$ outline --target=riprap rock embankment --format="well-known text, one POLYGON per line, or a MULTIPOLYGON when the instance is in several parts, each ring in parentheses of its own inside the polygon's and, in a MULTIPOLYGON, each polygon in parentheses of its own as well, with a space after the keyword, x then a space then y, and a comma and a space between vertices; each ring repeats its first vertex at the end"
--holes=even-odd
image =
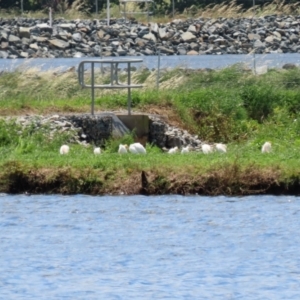
MULTIPOLYGON (((12 120, 21 126, 22 130, 21 131, 29 127, 35 131, 44 131, 46 127, 48 133, 48 137, 51 139, 57 134, 68 133, 68 143, 79 144, 84 146, 88 146, 91 144, 99 146, 104 146, 106 141, 110 138, 115 137, 120 137, 125 132, 120 131, 120 123, 116 124, 116 122, 120 122, 113 113, 104 113, 97 115, 82 114, 72 115, 62 115, 40 116, 36 115, 12 117, 6 118, 6 120, 12 120), (118 131, 114 130, 118 127, 118 131)), ((194 151, 200 151, 202 142, 197 135, 190 134, 185 130, 172 126, 168 122, 157 115, 149 115, 149 135, 147 139, 148 142, 161 148, 168 148, 185 146, 189 145, 194 151)))
POLYGON ((216 19, 200 18, 183 20, 177 19, 165 24, 154 23, 144 24, 126 21, 122 19, 112 20, 108 27, 105 20, 73 20, 55 19, 51 28, 48 19, 32 19, 28 18, 0 19, 0 58, 43 58, 76 57, 125 56, 157 55, 159 52, 163 55, 245 54, 253 52, 260 53, 296 53, 300 51, 299 35, 300 31, 300 16, 284 16, 270 15, 265 17, 236 19, 220 18, 216 19))

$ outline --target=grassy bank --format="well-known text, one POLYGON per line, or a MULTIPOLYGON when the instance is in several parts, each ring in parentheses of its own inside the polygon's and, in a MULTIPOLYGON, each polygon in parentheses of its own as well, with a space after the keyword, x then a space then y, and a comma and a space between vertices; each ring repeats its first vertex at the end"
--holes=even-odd
MULTIPOLYGON (((215 153, 208 155, 193 152, 186 155, 169 155, 148 144, 146 156, 136 156, 132 155, 120 156, 116 153, 117 146, 121 141, 108 141, 100 156, 93 156, 93 147, 86 147, 70 144, 70 136, 66 133, 57 135, 49 139, 47 126, 38 131, 28 129, 22 130, 12 123, 0 122, 0 150, 1 158, 0 181, 0 191, 14 193, 19 192, 46 193, 133 194, 195 193, 210 195, 224 194, 231 195, 241 195, 261 193, 297 193, 300 186, 300 136, 300 120, 299 115, 300 93, 300 69, 284 70, 271 70, 266 74, 257 77, 240 65, 218 71, 194 71, 178 69, 164 72, 160 78, 160 91, 155 90, 156 72, 138 71, 134 74, 134 82, 141 82, 145 84, 144 89, 133 92, 133 111, 138 112, 158 113, 167 116, 170 123, 188 130, 207 142, 222 142, 228 144, 228 154, 215 153), (272 153, 263 155, 260 150, 263 143, 268 140, 272 142, 272 153), (67 156, 59 156, 58 149, 64 143, 68 143, 72 149, 67 156)), ((0 115, 5 116, 11 115, 89 112, 90 91, 80 89, 75 72, 40 72, 30 69, 11 73, 3 73, 0 77, 0 115)), ((96 110, 124 110, 127 104, 126 92, 96 90, 96 110)), ((107 82, 107 77, 100 74, 96 77, 98 82, 107 82)))

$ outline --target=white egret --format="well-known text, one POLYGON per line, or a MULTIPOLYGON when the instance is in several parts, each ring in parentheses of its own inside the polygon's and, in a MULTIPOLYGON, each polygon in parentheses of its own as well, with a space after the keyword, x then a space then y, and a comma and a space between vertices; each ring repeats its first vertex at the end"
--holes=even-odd
POLYGON ((208 154, 213 152, 213 147, 211 145, 207 144, 202 144, 201 149, 202 147, 202 151, 204 154, 208 154))
POLYGON ((263 152, 261 153, 269 153, 271 150, 271 142, 265 142, 262 147, 261 151, 263 152))
POLYGON ((119 146, 118 153, 121 154, 126 154, 127 152, 127 147, 129 146, 121 144, 119 146))
POLYGON ((174 154, 178 152, 178 147, 176 146, 174 147, 169 149, 168 153, 170 154, 174 154))
POLYGON ((138 143, 133 143, 135 144, 131 144, 129 147, 129 152, 133 153, 134 154, 146 154, 146 150, 143 146, 142 144, 138 143))
POLYGON ((220 152, 225 153, 227 152, 227 145, 220 143, 216 143, 215 146, 216 150, 220 152))
POLYGON ((96 147, 95 149, 94 147, 94 154, 96 155, 101 154, 101 148, 100 147, 96 147))
POLYGON ((189 153, 189 145, 187 146, 182 148, 181 150, 181 154, 189 153))
POLYGON ((63 145, 61 146, 59 151, 61 155, 68 154, 70 149, 68 145, 63 145))

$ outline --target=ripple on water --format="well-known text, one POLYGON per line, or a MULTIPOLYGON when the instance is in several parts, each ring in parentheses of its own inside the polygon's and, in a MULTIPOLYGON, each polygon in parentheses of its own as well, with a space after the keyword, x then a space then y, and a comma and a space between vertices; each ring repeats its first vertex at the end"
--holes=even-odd
POLYGON ((249 299, 300 299, 300 265, 298 229, 299 225, 300 198, 263 196, 238 198, 188 196, 159 196, 155 197, 131 196, 116 197, 68 196, 19 196, 0 195, 0 241, 1 245, 0 284, 0 299, 43 299, 47 294, 47 299, 249 299))

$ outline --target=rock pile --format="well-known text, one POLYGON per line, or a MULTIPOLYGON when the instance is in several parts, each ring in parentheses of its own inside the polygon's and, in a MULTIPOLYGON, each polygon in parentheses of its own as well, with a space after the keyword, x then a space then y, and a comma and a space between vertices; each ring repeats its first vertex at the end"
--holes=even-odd
POLYGON ((198 136, 189 134, 187 131, 170 125, 163 121, 159 118, 151 116, 150 128, 149 141, 154 144, 161 148, 169 149, 175 147, 184 147, 189 146, 196 151, 200 151, 202 143, 198 136))
POLYGON ((122 19, 111 20, 110 26, 106 26, 106 20, 77 20, 69 21, 62 19, 55 19, 51 28, 48 19, 36 19, 26 18, 4 19, 0 18, 0 58, 38 58, 80 57, 115 56, 128 56, 157 55, 159 51, 162 55, 245 54, 255 51, 257 53, 296 53, 300 51, 300 16, 288 16, 270 15, 265 17, 235 19, 223 18, 213 19, 201 18, 182 20, 178 19, 165 24, 152 23, 146 24, 126 21, 122 19))
MULTIPOLYGON (((107 115, 100 116, 82 115, 63 115, 41 116, 24 116, 16 118, 16 123, 20 124, 23 128, 29 127, 33 130, 36 131, 46 127, 48 130, 49 138, 52 138, 55 134, 68 133, 69 143, 77 143, 86 146, 91 143, 99 146, 103 146, 106 140, 112 136, 113 130, 113 116, 107 115)), ((149 142, 161 148, 166 148, 168 149, 176 146, 181 147, 190 145, 193 150, 200 151, 202 143, 198 136, 190 134, 186 131, 170 125, 158 117, 150 116, 149 142)))

